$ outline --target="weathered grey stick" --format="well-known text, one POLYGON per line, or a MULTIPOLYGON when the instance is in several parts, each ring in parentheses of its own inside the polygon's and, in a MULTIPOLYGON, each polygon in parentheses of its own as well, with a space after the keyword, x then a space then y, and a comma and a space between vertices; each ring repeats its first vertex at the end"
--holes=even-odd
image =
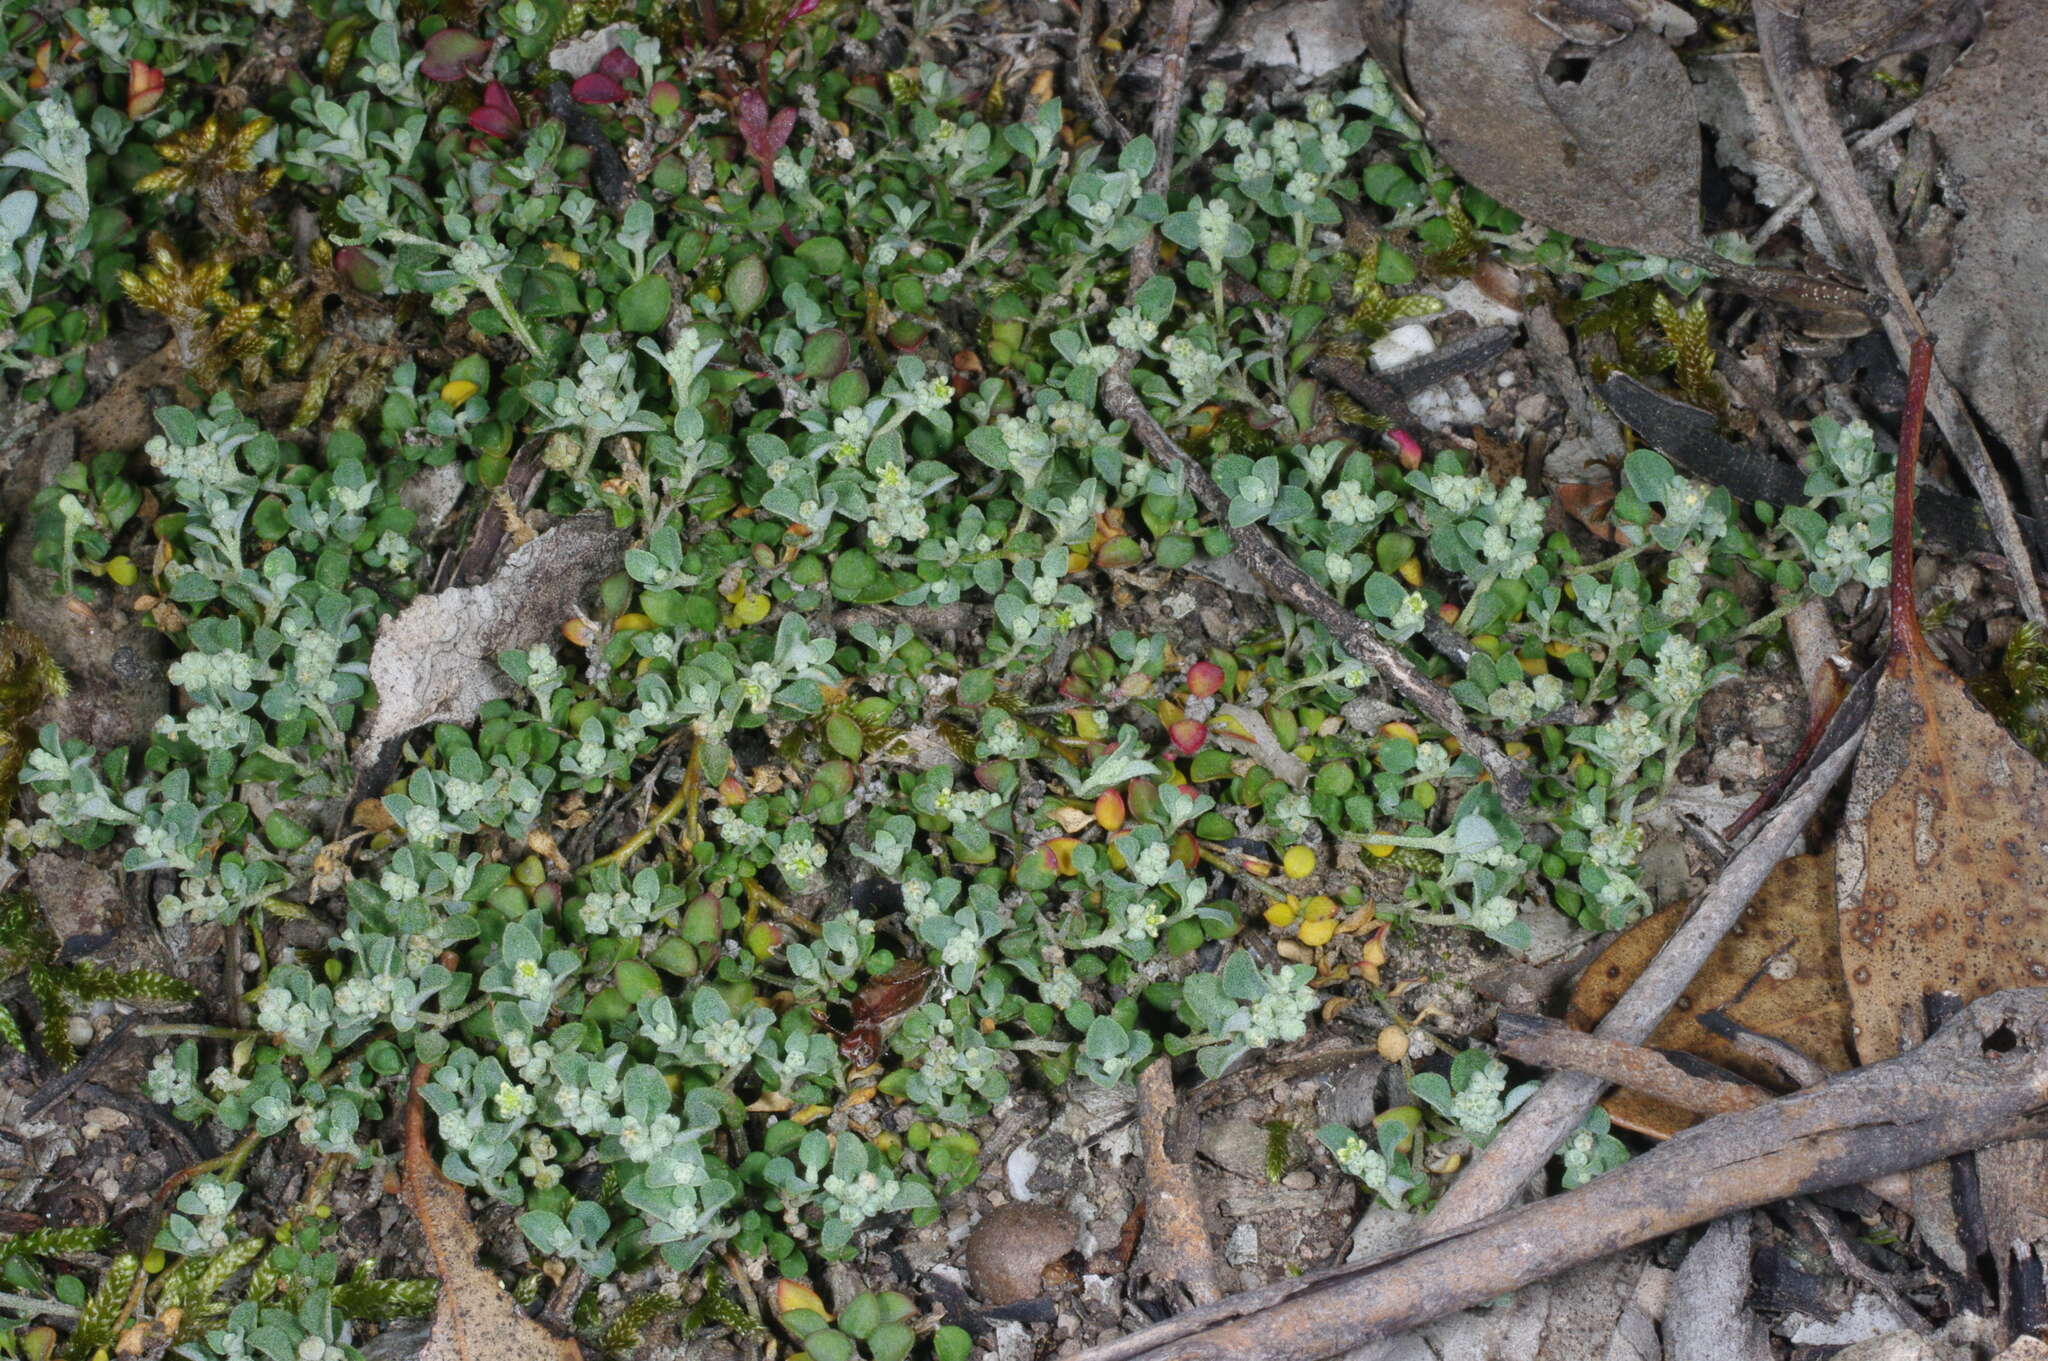
POLYGON ((1981 998, 1919 1048, 1747 1111, 1714 1117, 1579 1189, 1432 1237, 1385 1258, 1325 1270, 1234 1297, 1081 1354, 1080 1361, 1309 1361, 1388 1337, 1617 1251, 1744 1208, 1869 1180, 1967 1151, 2048 1132, 2048 990, 2023 988, 1981 998))
MULTIPOLYGON (((1640 1045, 1689 984, 1776 865, 1784 859, 1828 791, 1847 770, 1860 743, 1875 687, 1874 668, 1840 705, 1809 771, 1749 842, 1731 858, 1690 915, 1594 1031, 1598 1036, 1640 1045)), ((1566 1072, 1547 1079, 1542 1089, 1516 1112, 1502 1132, 1455 1181, 1428 1220, 1425 1232, 1437 1233, 1477 1221, 1512 1204, 1522 1188, 1578 1126, 1607 1085, 1601 1078, 1566 1072)))
MULTIPOLYGON (((1828 103, 1823 74, 1808 61, 1796 7, 1789 13, 1772 0, 1759 0, 1753 8, 1760 49, 1774 98, 1824 210, 1869 282, 1883 292, 1888 305, 1879 319, 1903 364, 1915 340, 1929 333, 1915 306, 1888 233, 1857 176, 1851 154, 1828 103)), ((2019 601, 2027 617, 2038 624, 2048 620, 2034 572, 2032 553, 2002 482, 1960 397, 1936 365, 1928 391, 1928 406, 1977 491, 2002 552, 2009 559, 2019 601)), ((2019 460, 2035 500, 2048 499, 2039 470, 2019 460)))

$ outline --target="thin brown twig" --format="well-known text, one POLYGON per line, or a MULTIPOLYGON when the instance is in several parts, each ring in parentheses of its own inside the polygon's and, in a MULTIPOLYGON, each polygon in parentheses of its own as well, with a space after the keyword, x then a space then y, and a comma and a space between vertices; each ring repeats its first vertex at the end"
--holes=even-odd
MULTIPOLYGON (((1829 105, 1823 76, 1809 61, 1795 6, 1788 13, 1781 0, 1760 0, 1753 8, 1759 44, 1777 106, 1822 204, 1845 246, 1868 280, 1883 293, 1888 304, 1879 319, 1901 363, 1907 362, 1914 342, 1928 333, 1904 278, 1890 236, 1858 179, 1851 154, 1829 105)), ((2037 624, 2048 622, 2048 612, 2034 575, 2034 558, 2003 484, 1959 395, 1937 366, 1926 404, 1975 487, 2002 551, 2010 561, 2019 602, 2026 616, 2037 624)), ((2021 458, 2021 476, 2038 513, 2048 503, 2048 489, 2040 469, 2021 458)))
POLYGON ((1751 1108, 1771 1099, 1772 1092, 1696 1058, 1687 1066, 1686 1056, 1586 1033, 1551 1018, 1505 1012, 1496 1017, 1495 1042, 1501 1054, 1542 1068, 1586 1074, 1700 1115, 1713 1115, 1751 1108))
MULTIPOLYGON (((1165 199, 1171 185, 1177 133, 1186 92, 1186 71, 1196 0, 1175 0, 1165 39, 1159 94, 1149 131, 1156 155, 1144 186, 1146 192, 1165 199)), ((1134 247, 1128 285, 1132 297, 1156 272, 1159 253, 1159 232, 1147 232, 1134 247)))

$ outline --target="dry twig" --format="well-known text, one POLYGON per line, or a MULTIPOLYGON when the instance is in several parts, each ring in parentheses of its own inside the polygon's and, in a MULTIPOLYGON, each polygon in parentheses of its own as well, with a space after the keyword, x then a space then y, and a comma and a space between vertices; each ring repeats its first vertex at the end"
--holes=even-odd
POLYGON ((1495 1020, 1495 1042, 1502 1054, 1542 1068, 1585 1074, 1704 1116, 1750 1109, 1771 1099, 1772 1093, 1718 1067, 1685 1054, 1621 1042, 1583 1032, 1552 1018, 1503 1012, 1495 1020))

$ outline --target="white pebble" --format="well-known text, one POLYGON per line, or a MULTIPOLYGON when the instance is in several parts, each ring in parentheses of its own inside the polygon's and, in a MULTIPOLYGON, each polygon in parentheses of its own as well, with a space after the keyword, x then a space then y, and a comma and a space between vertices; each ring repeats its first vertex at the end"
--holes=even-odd
POLYGON ((1034 1198, 1029 1188, 1030 1179, 1040 1165, 1040 1159, 1026 1146, 1021 1145, 1011 1152, 1006 1162, 1006 1170, 1012 1195, 1018 1202, 1028 1202, 1034 1198))
POLYGON ((1369 353, 1372 367, 1382 371, 1394 368, 1431 353, 1437 348, 1434 338, 1426 327, 1419 324, 1408 324, 1394 329, 1372 345, 1369 353))

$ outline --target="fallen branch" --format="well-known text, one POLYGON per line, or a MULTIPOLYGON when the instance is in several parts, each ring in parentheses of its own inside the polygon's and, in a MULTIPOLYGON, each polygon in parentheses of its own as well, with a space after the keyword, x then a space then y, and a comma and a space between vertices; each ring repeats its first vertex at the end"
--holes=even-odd
MULTIPOLYGON (((1810 770, 1748 844, 1732 856, 1686 920, 1597 1027, 1595 1035, 1632 1044, 1642 1044, 1691 981, 1774 868, 1788 854, 1821 801, 1848 768, 1861 740, 1875 690, 1875 667, 1840 706, 1810 770)), ((1568 1073, 1551 1077, 1452 1185, 1428 1220, 1425 1230, 1433 1233, 1473 1223, 1513 1203, 1524 1185, 1576 1129, 1607 1084, 1600 1078, 1568 1073)))
POLYGON ((1771 1092, 1694 1056, 1621 1042, 1583 1032, 1552 1018, 1516 1013, 1500 1013, 1495 1022, 1495 1044, 1502 1054, 1539 1067, 1588 1075, 1698 1114, 1709 1116, 1754 1108, 1773 1098, 1771 1092))
MULTIPOLYGON (((1819 198, 1853 260, 1887 300, 1879 319, 1901 362, 1905 363, 1915 340, 1928 334, 1901 271, 1891 239, 1858 178, 1850 152, 1829 105, 1823 76, 1808 60, 1796 5, 1781 9, 1786 0, 1759 0, 1753 10, 1759 45, 1777 107, 1819 198)), ((2003 554, 2010 560, 2019 601, 2026 616, 2037 624, 2048 622, 2048 613, 2034 575, 2033 557, 2002 482, 1958 393, 1937 367, 1928 391, 1928 406, 1977 491, 2003 554)), ((2017 462, 2037 511, 2048 499, 2041 470, 2024 457, 2017 462)))
POLYGON ((1918 1049, 1758 1107, 1709 1120, 1577 1190, 1441 1234, 1380 1259, 1329 1269, 1246 1293, 1080 1354, 1078 1361, 1219 1361, 1255 1356, 1264 1361, 1310 1361, 1385 1338, 1623 1249, 1747 1208, 1869 1180, 1989 1145, 2048 1133, 2048 989, 2020 989, 1983 997, 1918 1049))

